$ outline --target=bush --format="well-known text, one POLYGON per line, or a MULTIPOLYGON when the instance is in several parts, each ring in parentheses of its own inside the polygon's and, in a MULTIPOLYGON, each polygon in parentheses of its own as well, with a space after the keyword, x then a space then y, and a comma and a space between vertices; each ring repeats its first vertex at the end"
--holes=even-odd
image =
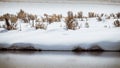
POLYGON ((79 12, 78 13, 78 18, 82 18, 83 16, 83 12, 81 11, 79 12))
POLYGON ((78 13, 78 18, 81 18, 81 21, 83 21, 83 12, 81 11, 79 12, 78 13))
POLYGON ((70 20, 74 18, 73 13, 72 11, 68 11, 67 15, 68 13, 68 20, 70 20))
POLYGON ((97 21, 102 21, 102 18, 101 17, 97 17, 97 21))
POLYGON ((89 12, 88 15, 89 18, 95 17, 95 13, 93 12, 89 12))
POLYGON ((12 30, 17 29, 17 23, 16 23, 18 19, 17 16, 13 15, 11 15, 10 19, 11 23, 11 27, 13 28, 10 29, 14 29, 12 30))
POLYGON ((84 49, 79 46, 75 47, 74 48, 72 51, 75 52, 85 51, 85 49, 84 49))
POLYGON ((53 18, 48 18, 48 20, 49 24, 53 23, 53 21, 54 23, 53 18))
POLYGON ((23 51, 39 51, 37 50, 41 51, 41 49, 37 49, 30 45, 28 46, 17 46, 17 43, 16 45, 15 44, 11 45, 9 48, 8 46, 8 50, 12 50, 23 51))
POLYGON ((120 18, 120 12, 116 14, 117 18, 120 18))
POLYGON ((110 17, 114 17, 115 19, 115 14, 111 13, 110 16, 110 17))
POLYGON ((4 21, 4 17, 2 16, 0 16, 0 21, 4 21))
POLYGON ((70 19, 72 20, 68 20, 66 23, 67 30, 68 29, 76 30, 78 26, 78 22, 74 19, 70 19))
POLYGON ((67 29, 72 29, 73 30, 77 29, 78 25, 78 24, 77 20, 74 19, 73 12, 71 11, 68 12, 68 17, 65 18, 66 26, 67 29))
POLYGON ((105 51, 98 45, 94 45, 92 46, 87 50, 90 51, 105 51))
POLYGON ((110 19, 110 16, 107 16, 106 19, 110 19))
POLYGON ((120 27, 120 21, 119 20, 115 20, 114 23, 115 27, 120 27))
POLYGON ((19 13, 18 12, 17 16, 19 19, 24 19, 26 17, 26 13, 21 9, 19 13))
POLYGON ((10 15, 11 14, 7 13, 3 15, 3 18, 5 18, 9 20, 10 19, 10 15))
POLYGON ((62 14, 61 14, 57 16, 58 18, 58 22, 61 22, 62 14))
POLYGON ((25 18, 21 20, 25 21, 23 22, 25 23, 29 23, 29 20, 25 18))
POLYGON ((12 28, 12 27, 9 22, 8 18, 5 18, 5 23, 6 27, 4 27, 8 30, 11 30, 12 28))

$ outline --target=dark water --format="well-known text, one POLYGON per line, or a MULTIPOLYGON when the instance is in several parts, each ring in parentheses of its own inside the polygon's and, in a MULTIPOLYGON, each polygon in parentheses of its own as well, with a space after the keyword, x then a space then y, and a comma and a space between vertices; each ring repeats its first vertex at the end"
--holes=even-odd
POLYGON ((39 52, 31 52, 33 51, 27 52, 20 52, 18 51, 14 52, 10 51, 8 52, 4 51, 6 52, 1 51, 0 54, 0 68, 120 68, 120 52, 83 52, 79 53, 69 52, 56 52, 48 51, 50 52, 45 51, 39 52))

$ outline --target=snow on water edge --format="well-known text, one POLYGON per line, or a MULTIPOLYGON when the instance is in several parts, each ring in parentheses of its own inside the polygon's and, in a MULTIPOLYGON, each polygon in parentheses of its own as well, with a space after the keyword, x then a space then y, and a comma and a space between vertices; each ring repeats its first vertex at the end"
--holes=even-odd
POLYGON ((120 28, 116 28, 108 29, 107 28, 101 29, 97 29, 93 31, 89 28, 90 29, 81 28, 81 29, 73 31, 74 30, 65 31, 57 30, 59 31, 54 31, 50 32, 49 30, 45 31, 37 30, 25 32, 26 31, 16 32, 17 31, 2 33, 0 35, 0 44, 6 44, 4 43, 9 44, 4 46, 8 47, 14 44, 19 45, 17 46, 21 46, 23 45, 19 43, 26 43, 26 46, 30 45, 30 44, 36 48, 39 48, 45 50, 70 50, 77 46, 79 46, 86 49, 91 47, 93 45, 98 45, 104 49, 107 50, 119 50, 120 48, 120 37, 119 39, 120 32, 119 30, 120 28))

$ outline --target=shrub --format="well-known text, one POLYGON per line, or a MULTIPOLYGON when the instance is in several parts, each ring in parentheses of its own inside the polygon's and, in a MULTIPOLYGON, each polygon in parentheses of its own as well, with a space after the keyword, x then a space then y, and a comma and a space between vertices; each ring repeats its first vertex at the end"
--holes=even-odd
POLYGON ((107 16, 106 19, 110 19, 110 16, 107 16))
POLYGON ((79 12, 78 13, 78 18, 82 18, 83 16, 83 12, 81 11, 79 12))
POLYGON ((76 30, 78 26, 78 22, 74 19, 70 19, 72 20, 68 20, 66 23, 67 30, 68 29, 76 30))
POLYGON ((5 18, 9 20, 10 19, 10 15, 11 14, 7 13, 3 15, 3 18, 5 18))
POLYGON ((34 22, 37 18, 37 16, 35 15, 29 14, 28 17, 29 20, 32 20, 32 27, 34 27, 34 22))
POLYGON ((0 21, 4 21, 4 17, 2 16, 0 16, 0 21))
POLYGON ((0 51, 6 51, 7 49, 8 48, 2 47, 0 47, 0 51))
POLYGON ((11 15, 10 19, 11 23, 16 23, 18 19, 17 16, 13 15, 11 15))
POLYGON ((66 26, 67 29, 72 29, 73 30, 77 29, 78 25, 78 24, 77 20, 74 19, 73 12, 71 11, 68 12, 68 17, 65 18, 66 26))
POLYGON ((98 45, 94 45, 92 46, 87 50, 90 51, 105 51, 98 45))
POLYGON ((49 24, 53 23, 53 18, 48 18, 48 20, 49 24))
POLYGON ((115 20, 114 23, 115 27, 120 27, 120 21, 119 20, 115 20))
POLYGON ((12 27, 9 22, 8 18, 5 18, 5 23, 6 27, 4 27, 8 30, 11 30, 12 28, 12 27))
POLYGON ((18 12, 17 16, 19 19, 23 19, 26 18, 26 13, 21 9, 19 13, 18 12))
POLYGON ((50 24, 54 22, 60 22, 62 17, 61 13, 60 15, 58 14, 59 15, 55 14, 49 15, 48 14, 44 14, 45 18, 42 17, 42 21, 44 22, 48 22, 50 24))
POLYGON ((58 17, 58 22, 60 22, 62 17, 62 14, 59 14, 58 17))
POLYGON ((74 18, 78 18, 78 17, 75 13, 74 18))
POLYGON ((95 17, 95 13, 93 12, 89 12, 88 15, 89 18, 95 17))
POLYGON ((25 23, 29 23, 29 20, 26 18, 25 18, 21 20, 25 21, 23 22, 25 23))
POLYGON ((75 52, 85 51, 86 50, 80 47, 81 46, 78 46, 74 47, 72 51, 75 52))
POLYGON ((9 48, 8 46, 8 50, 12 50, 23 51, 39 51, 37 50, 41 51, 41 49, 37 49, 30 45, 26 46, 17 46, 17 43, 16 45, 15 44, 11 45, 9 48))
POLYGON ((17 16, 13 15, 11 15, 10 19, 11 23, 11 27, 13 28, 10 29, 14 29, 12 30, 17 29, 16 25, 17 27, 17 23, 16 23, 18 19, 17 16))
POLYGON ((96 21, 102 21, 102 18, 100 17, 95 18, 98 20, 96 21))
POLYGON ((81 18, 81 21, 83 21, 83 12, 81 11, 79 12, 78 13, 78 18, 81 18))
POLYGON ((116 14, 117 18, 120 18, 120 12, 116 14))
POLYGON ((111 13, 110 16, 110 17, 114 17, 115 19, 115 14, 111 13))
POLYGON ((68 11, 67 15, 68 13, 68 20, 70 20, 74 18, 73 13, 72 11, 68 11))

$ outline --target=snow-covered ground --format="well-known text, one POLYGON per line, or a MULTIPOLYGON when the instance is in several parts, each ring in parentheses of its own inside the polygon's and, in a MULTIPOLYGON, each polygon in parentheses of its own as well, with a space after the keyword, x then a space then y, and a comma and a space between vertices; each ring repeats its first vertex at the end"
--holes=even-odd
POLYGON ((89 28, 84 28, 84 25, 82 28, 75 30, 66 30, 64 26, 64 24, 62 28, 61 23, 63 22, 56 22, 49 25, 48 26, 47 30, 44 30, 40 29, 36 30, 35 28, 31 28, 28 24, 29 23, 22 23, 22 31, 16 30, 14 30, 8 31, 2 28, 0 28, 1 29, 0 38, 0 44, 3 45, 5 46, 3 47, 8 47, 12 45, 24 46, 28 46, 30 45, 36 47, 34 48, 39 48, 43 50, 72 50, 74 47, 79 46, 86 49, 90 48, 93 45, 98 45, 105 49, 106 50, 119 50, 120 48, 120 37, 119 39, 120 31, 120 27, 116 28, 112 26, 107 28, 104 27, 104 23, 99 22, 95 22, 99 24, 95 25, 92 25, 92 21, 89 28), (96 26, 98 27, 95 27, 96 26), (8 32, 5 32, 6 31, 8 32))
MULTIPOLYGON (((28 23, 19 23, 17 24, 21 24, 22 30, 23 31, 19 31, 19 25, 18 26, 18 30, 14 30, 8 31, 3 28, 0 28, 0 47, 9 47, 13 45, 24 47, 25 46, 32 46, 38 49, 47 50, 71 50, 78 46, 79 46, 85 49, 89 49, 91 46, 96 45, 97 45, 101 47, 105 50, 120 50, 120 37, 119 39, 120 33, 120 27, 114 27, 113 23, 115 19, 110 18, 112 19, 107 20, 104 22, 99 22, 94 18, 89 18, 88 20, 89 24, 89 28, 86 28, 84 27, 85 21, 78 21, 81 28, 76 30, 66 30, 64 21, 59 22, 55 22, 51 24, 49 24, 46 30, 38 29, 37 31, 35 28, 31 28, 30 24, 28 23)), ((1 15, 7 12, 14 14, 20 10, 18 9, 22 9, 29 13, 38 14, 36 15, 41 15, 45 13, 51 14, 56 13, 62 14, 62 15, 66 16, 67 12, 67 11, 71 10, 74 12, 76 12, 82 10, 84 13, 84 15, 87 15, 87 12, 92 11, 98 13, 116 13, 120 11, 120 5, 110 5, 84 4, 57 4, 39 3, 5 3, 1 2, 0 4, 0 8, 2 9, 0 12, 1 15), (31 5, 33 6, 30 6, 31 5)), ((1 23, 0 25, 4 24, 4 22, 2 20, 0 23, 1 23)))
POLYGON ((120 11, 119 7, 120 8, 119 4, 114 4, 114 3, 110 5, 111 4, 95 4, 83 3, 85 4, 79 3, 71 3, 73 4, 65 3, 28 3, 24 2, 26 3, 17 2, 19 3, 15 2, 16 3, 12 2, 0 2, 0 6, 1 12, 0 10, 0 15, 3 15, 5 13, 15 14, 19 12, 20 9, 22 9, 26 12, 39 15, 40 16, 44 14, 45 13, 50 14, 50 15, 55 13, 58 14, 63 14, 61 15, 66 16, 68 11, 73 11, 75 13, 79 11, 83 11, 84 12, 84 16, 85 16, 89 13, 87 12, 103 13, 109 14, 110 13, 116 13, 120 11))

